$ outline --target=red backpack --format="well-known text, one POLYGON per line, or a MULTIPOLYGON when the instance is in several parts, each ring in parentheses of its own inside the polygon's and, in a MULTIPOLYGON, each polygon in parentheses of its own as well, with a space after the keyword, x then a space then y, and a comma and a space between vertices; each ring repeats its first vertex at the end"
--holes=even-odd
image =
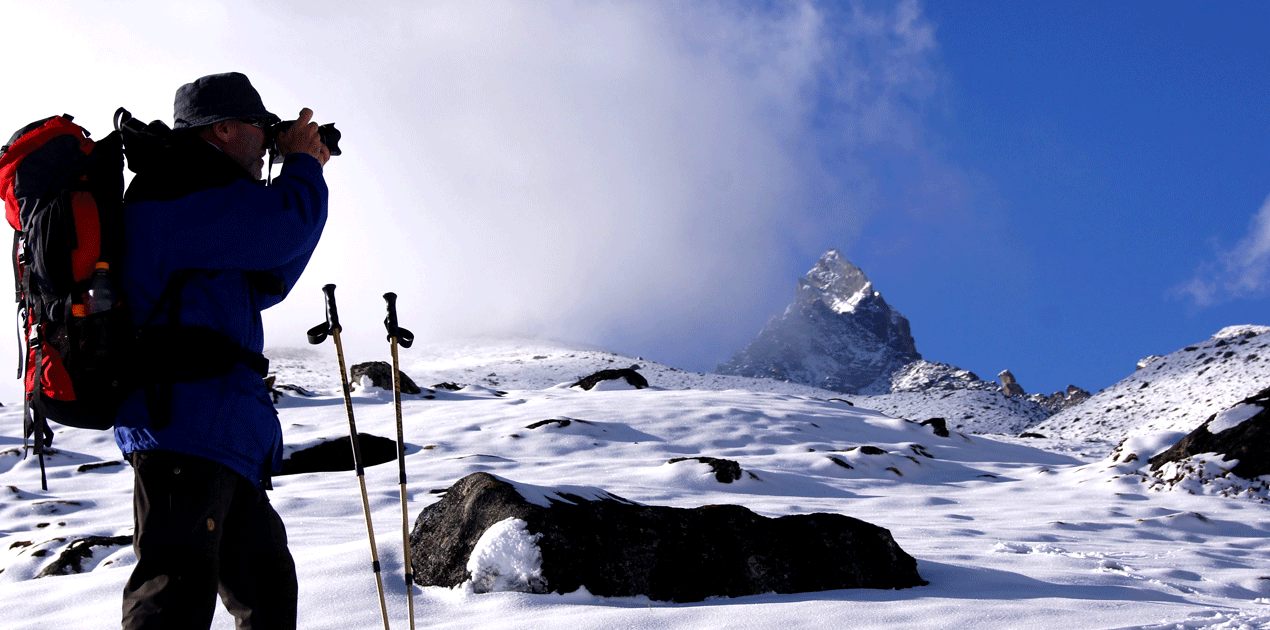
POLYGON ((68 114, 40 120, 19 130, 0 152, 0 198, 4 200, 6 218, 15 231, 13 262, 22 339, 19 375, 25 382, 25 438, 33 436, 43 469, 43 452, 53 435, 46 420, 73 427, 103 430, 112 427, 119 404, 129 391, 123 365, 111 347, 125 341, 131 324, 117 278, 123 243, 123 142, 117 130, 96 143, 68 114), (113 285, 113 295, 103 289, 103 284, 113 285))

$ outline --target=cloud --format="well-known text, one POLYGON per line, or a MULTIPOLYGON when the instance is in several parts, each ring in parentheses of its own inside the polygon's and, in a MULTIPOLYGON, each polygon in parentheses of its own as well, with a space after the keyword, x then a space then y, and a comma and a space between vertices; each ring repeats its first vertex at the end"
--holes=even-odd
POLYGON ((1197 306, 1206 307, 1241 298, 1262 297, 1270 294, 1270 197, 1269 196, 1251 220, 1247 234, 1230 249, 1216 251, 1216 260, 1203 263, 1190 280, 1174 288, 1171 293, 1178 297, 1191 299, 1197 306))
MULTIPOLYGON (((364 68, 349 90, 365 96, 347 146, 362 138, 379 157, 375 172, 357 175, 362 190, 373 179, 378 201, 351 207, 339 182, 333 185, 333 224, 311 274, 358 286, 390 284, 367 276, 385 274, 430 332, 445 335, 523 332, 588 341, 706 370, 745 343, 792 294, 791 249, 800 250, 797 265, 806 267, 825 247, 848 245, 872 210, 872 153, 911 154, 922 144, 921 106, 936 92, 933 33, 913 1, 872 11, 862 3, 838 7, 809 2, 780 2, 762 10, 725 3, 449 3, 440 3, 359 14, 356 29, 384 33, 384 48, 329 56, 327 65, 364 68), (374 262, 360 265, 330 251, 353 252, 374 241, 374 262), (387 227, 373 236, 362 234, 370 225, 387 227)), ((378 294, 354 288, 361 303, 378 294)), ((351 167, 336 162, 331 177, 351 167)), ((335 39, 357 41, 354 32, 335 39)))
POLYGON ((143 119, 168 118, 175 87, 202 74, 238 69, 249 75, 272 110, 288 118, 305 105, 342 129, 344 154, 327 165, 332 218, 307 272, 288 300, 265 314, 268 346, 303 345, 303 331, 322 318, 321 285, 337 283, 346 342, 364 357, 383 355, 383 292, 397 292, 402 323, 422 339, 483 334, 527 334, 587 342, 695 369, 709 369, 749 341, 764 321, 792 298, 794 280, 828 247, 848 248, 872 213, 886 211, 883 189, 922 190, 929 175, 925 117, 942 90, 933 30, 917 2, 724 2, 441 0, 429 2, 219 2, 177 17, 163 11, 167 3, 138 0, 123 6, 50 2, 39 15, 85 33, 113 35, 41 62, 39 74, 13 78, 42 100, 20 113, 4 112, 15 128, 56 108, 105 119, 122 103, 143 119), (75 76, 108 77, 83 94, 54 79, 74 68, 75 76))

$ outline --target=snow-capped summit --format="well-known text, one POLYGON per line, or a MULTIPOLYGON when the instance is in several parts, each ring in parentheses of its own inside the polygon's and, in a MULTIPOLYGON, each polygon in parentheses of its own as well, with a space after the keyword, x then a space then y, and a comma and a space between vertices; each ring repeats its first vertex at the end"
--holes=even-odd
POLYGON ((887 303, 860 269, 848 261, 834 248, 823 255, 812 269, 798 281, 795 299, 782 315, 773 318, 747 347, 717 369, 722 374, 772 378, 853 394, 884 393, 890 391, 892 374, 907 364, 920 359, 906 318, 887 303))
POLYGON ((852 264, 835 249, 830 249, 805 276, 798 281, 796 302, 811 302, 820 299, 835 312, 840 314, 854 312, 856 307, 862 300, 875 294, 872 283, 859 268, 852 264))

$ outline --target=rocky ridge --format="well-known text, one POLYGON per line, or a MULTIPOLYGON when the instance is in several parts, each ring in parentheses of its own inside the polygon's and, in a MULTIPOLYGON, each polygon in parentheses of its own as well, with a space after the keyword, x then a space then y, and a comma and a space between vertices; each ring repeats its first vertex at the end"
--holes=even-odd
POLYGON ((1037 425, 1034 431, 1049 436, 1068 438, 1092 438, 1112 440, 1164 431, 1188 433, 1209 417, 1270 386, 1270 326, 1241 325, 1224 328, 1207 340, 1183 348, 1165 356, 1150 357, 1139 362, 1137 371, 1078 405, 1056 414, 1037 425))

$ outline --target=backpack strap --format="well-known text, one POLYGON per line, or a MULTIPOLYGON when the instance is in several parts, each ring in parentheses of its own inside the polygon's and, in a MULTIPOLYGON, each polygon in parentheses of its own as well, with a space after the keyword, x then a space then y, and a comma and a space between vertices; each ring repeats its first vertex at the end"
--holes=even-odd
POLYGON ((219 271, 188 268, 179 270, 169 280, 147 320, 137 331, 138 346, 142 349, 141 357, 160 357, 164 348, 185 348, 189 354, 163 370, 167 378, 153 381, 145 387, 152 425, 160 431, 171 422, 174 383, 224 376, 238 364, 243 364, 263 378, 268 375, 269 361, 264 355, 244 348, 219 331, 207 327, 181 324, 182 293, 191 278, 201 273, 216 275, 219 271), (166 307, 168 323, 155 325, 153 321, 166 307), (193 363, 187 357, 194 357, 193 363))

